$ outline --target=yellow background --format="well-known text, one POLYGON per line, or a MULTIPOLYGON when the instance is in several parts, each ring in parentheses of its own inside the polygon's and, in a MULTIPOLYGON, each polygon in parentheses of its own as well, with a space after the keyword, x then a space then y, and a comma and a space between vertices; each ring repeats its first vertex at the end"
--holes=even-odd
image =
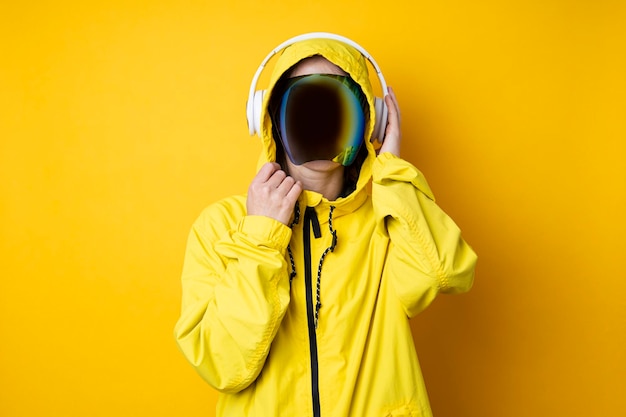
POLYGON ((187 231, 201 209, 220 197, 245 191, 256 167, 259 143, 247 134, 244 107, 252 74, 269 50, 291 36, 310 31, 333 31, 354 39, 373 54, 399 98, 403 116, 404 156, 424 171, 442 207, 456 220, 479 255, 475 288, 467 295, 441 298, 413 322, 416 343, 436 417, 626 416, 626 274, 624 267, 626 220, 626 2, 602 0, 296 1, 64 1, 2 2, 0 13, 0 416, 213 416, 216 394, 196 375, 177 350, 171 333, 180 307, 179 277, 187 231))

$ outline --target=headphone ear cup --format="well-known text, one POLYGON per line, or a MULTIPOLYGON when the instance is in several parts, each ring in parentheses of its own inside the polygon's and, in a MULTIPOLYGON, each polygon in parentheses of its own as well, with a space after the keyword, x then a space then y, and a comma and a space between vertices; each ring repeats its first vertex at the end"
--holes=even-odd
POLYGON ((264 95, 266 90, 257 90, 254 95, 252 105, 249 116, 249 126, 250 134, 252 135, 256 134, 260 136, 261 128, 261 112, 263 104, 264 95))
POLYGON ((384 100, 380 98, 376 97, 374 102, 375 112, 375 122, 374 129, 372 135, 371 140, 377 139, 379 142, 383 142, 387 123, 387 114, 388 110, 384 100))

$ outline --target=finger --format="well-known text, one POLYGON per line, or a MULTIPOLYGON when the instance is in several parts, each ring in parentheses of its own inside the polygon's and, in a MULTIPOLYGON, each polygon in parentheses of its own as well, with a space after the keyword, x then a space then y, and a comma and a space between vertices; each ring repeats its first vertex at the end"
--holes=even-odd
POLYGON ((397 98, 395 92, 395 91, 392 87, 388 87, 389 96, 390 96, 393 103, 393 107, 396 114, 399 122, 401 121, 401 114, 397 98))
POLYGON ((272 187, 277 188, 281 185, 287 176, 287 174, 283 171, 279 169, 280 170, 276 170, 266 182, 267 184, 268 185, 272 187))
POLYGON ((400 113, 398 104, 395 92, 390 86, 388 89, 389 94, 385 95, 385 103, 387 104, 388 112, 388 119, 393 119, 399 123, 400 123, 400 113))
POLYGON ((281 183, 277 186, 277 190, 281 192, 286 195, 289 191, 294 185, 296 181, 293 177, 287 176, 285 176, 281 183))
POLYGON ((388 111, 387 124, 385 132, 385 138, 379 151, 381 153, 389 152, 400 157, 401 128, 400 130, 400 118, 399 109, 394 90, 392 88, 388 88, 388 93, 385 97, 385 101, 388 111))
POLYGON ((399 122, 400 124, 397 108, 395 104, 391 95, 386 95, 385 99, 388 109, 388 116, 387 121, 386 132, 385 137, 389 136, 390 133, 399 131, 399 122))
POLYGON ((276 171, 280 169, 280 164, 273 162, 268 162, 263 165, 254 178, 253 182, 258 182, 262 183, 267 182, 276 171))
POLYGON ((295 203, 302 192, 303 190, 302 184, 300 181, 296 181, 291 188, 285 197, 285 201, 286 200, 292 204, 296 204, 295 203))

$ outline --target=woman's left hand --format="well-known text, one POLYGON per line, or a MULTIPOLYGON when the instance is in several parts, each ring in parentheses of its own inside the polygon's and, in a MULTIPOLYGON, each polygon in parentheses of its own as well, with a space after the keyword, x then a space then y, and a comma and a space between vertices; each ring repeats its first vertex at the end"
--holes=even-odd
POLYGON ((388 109, 387 125, 386 127, 384 140, 380 149, 379 148, 379 153, 389 152, 396 156, 400 156, 401 135, 400 126, 401 121, 399 108, 396 96, 394 90, 390 87, 388 87, 388 93, 385 97, 385 102, 388 109))

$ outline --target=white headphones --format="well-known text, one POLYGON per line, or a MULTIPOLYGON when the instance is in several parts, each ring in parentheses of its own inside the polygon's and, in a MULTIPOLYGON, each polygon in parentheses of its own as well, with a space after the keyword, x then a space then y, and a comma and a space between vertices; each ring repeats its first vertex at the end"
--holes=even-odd
MULTIPOLYGON (((261 118, 261 111, 266 90, 256 90, 258 80, 268 61, 276 54, 292 44, 302 41, 312 39, 330 39, 342 42, 352 47, 362 54, 371 64, 376 72, 384 95, 388 93, 387 85, 378 65, 371 55, 364 50, 360 45, 349 39, 336 34, 321 32, 313 32, 294 37, 282 43, 271 51, 262 62, 255 74, 252 80, 246 105, 247 117, 247 122, 250 135, 260 134, 261 118)), ((371 139, 378 139, 379 143, 383 141, 387 122, 388 109, 383 98, 375 97, 375 112, 376 118, 371 139)))

